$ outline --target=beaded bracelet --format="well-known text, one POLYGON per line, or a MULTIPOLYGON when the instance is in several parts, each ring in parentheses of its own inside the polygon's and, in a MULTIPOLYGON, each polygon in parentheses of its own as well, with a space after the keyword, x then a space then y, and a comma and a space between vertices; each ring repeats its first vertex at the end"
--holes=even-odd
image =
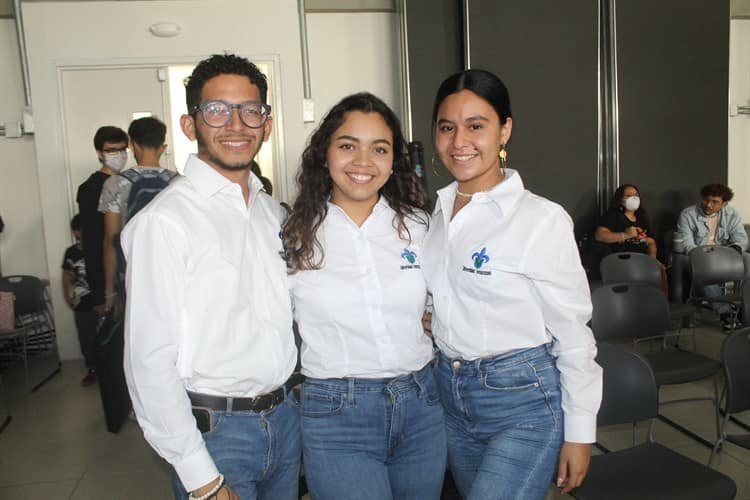
POLYGON ((220 472, 219 477, 219 481, 210 491, 205 494, 198 497, 193 496, 192 493, 189 495, 188 500, 207 500, 211 498, 217 494, 225 484, 225 477, 220 472))

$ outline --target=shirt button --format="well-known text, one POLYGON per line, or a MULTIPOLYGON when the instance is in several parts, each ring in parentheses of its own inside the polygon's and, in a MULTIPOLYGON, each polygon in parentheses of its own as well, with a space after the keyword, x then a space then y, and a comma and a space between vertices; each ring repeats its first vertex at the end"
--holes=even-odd
POLYGON ((459 361, 454 361, 453 364, 453 368, 456 369, 457 369, 461 367, 461 362, 459 361))

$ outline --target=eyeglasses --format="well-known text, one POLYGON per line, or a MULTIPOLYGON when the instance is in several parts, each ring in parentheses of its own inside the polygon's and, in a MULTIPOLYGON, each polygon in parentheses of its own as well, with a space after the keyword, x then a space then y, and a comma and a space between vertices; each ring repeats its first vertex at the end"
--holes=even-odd
POLYGON ((129 147, 125 146, 124 147, 118 148, 103 148, 102 151, 104 153, 112 153, 127 152, 129 147))
POLYGON ((211 127, 218 128, 226 126, 231 120, 233 109, 238 109, 239 117, 243 124, 251 128, 259 128, 266 122, 271 112, 271 106, 267 104, 253 101, 249 101, 241 104, 232 104, 218 100, 214 100, 195 106, 191 111, 191 115, 200 111, 205 123, 211 127))

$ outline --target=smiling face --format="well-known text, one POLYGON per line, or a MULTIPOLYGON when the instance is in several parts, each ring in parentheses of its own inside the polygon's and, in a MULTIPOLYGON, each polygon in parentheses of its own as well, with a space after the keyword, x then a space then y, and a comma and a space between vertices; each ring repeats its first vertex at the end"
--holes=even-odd
MULTIPOLYGON (((184 133, 190 140, 197 140, 199 158, 224 175, 230 172, 246 170, 264 142, 270 136, 272 121, 271 116, 260 128, 250 128, 241 121, 237 109, 233 109, 230 121, 224 127, 214 128, 206 124, 200 112, 181 116, 181 125, 184 133)), ((224 101, 230 104, 238 104, 250 101, 261 101, 259 88, 246 76, 233 74, 221 74, 206 81, 201 94, 201 103, 216 100, 224 101)))
POLYGON ((380 113, 353 111, 347 113, 342 124, 333 134, 327 150, 327 163, 330 176, 333 182, 331 201, 348 212, 352 209, 359 212, 363 208, 370 212, 379 198, 379 191, 387 181, 391 173, 393 164, 393 133, 380 113))
POLYGON ((465 89, 449 95, 443 100, 438 109, 435 137, 436 149, 443 163, 459 183, 459 190, 466 193, 472 193, 488 189, 500 182, 503 178, 498 155, 501 145, 507 144, 511 134, 512 120, 508 118, 505 124, 501 124, 499 116, 491 104, 470 90, 465 89))

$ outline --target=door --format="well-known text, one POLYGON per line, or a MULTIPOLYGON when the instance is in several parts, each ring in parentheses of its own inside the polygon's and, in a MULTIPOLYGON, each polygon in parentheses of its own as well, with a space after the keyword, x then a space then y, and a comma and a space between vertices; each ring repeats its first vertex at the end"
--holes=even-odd
MULTIPOLYGON (((73 213, 77 212, 75 199, 78 187, 92 173, 101 167, 93 145, 94 134, 100 126, 111 125, 119 127, 126 131, 130 122, 135 118, 150 114, 167 123, 167 142, 171 136, 165 70, 155 67, 96 67, 63 69, 61 76, 63 115, 63 127, 66 155, 65 162, 68 174, 71 206, 73 213)), ((162 166, 175 169, 169 147, 162 159, 162 166)), ((131 151, 128 166, 135 164, 131 151)))

